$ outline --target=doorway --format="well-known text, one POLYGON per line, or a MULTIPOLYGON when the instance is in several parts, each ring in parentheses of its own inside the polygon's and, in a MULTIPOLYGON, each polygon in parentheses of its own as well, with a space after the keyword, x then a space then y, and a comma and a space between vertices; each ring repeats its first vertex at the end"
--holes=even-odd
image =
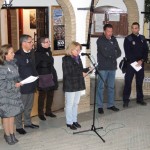
POLYGON ((7 19, 8 25, 7 23, 8 35, 8 43, 9 43, 13 45, 14 49, 18 49, 19 47, 19 39, 22 34, 28 34, 32 36, 33 37, 34 47, 35 48, 36 48, 38 39, 42 36, 46 36, 49 37, 49 14, 48 7, 31 7, 21 8, 15 7, 17 8, 13 8, 7 9, 7 19))

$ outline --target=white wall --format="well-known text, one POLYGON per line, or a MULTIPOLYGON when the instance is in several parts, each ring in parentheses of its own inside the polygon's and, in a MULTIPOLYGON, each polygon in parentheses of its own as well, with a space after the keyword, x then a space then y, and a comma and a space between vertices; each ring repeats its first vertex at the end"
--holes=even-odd
POLYGON ((59 4, 55 1, 57 0, 23 0, 25 1, 21 0, 13 0, 12 4, 14 5, 12 6, 20 6, 18 7, 23 6, 23 7, 27 6, 30 7, 28 6, 37 7, 35 6, 45 7, 53 5, 57 5, 59 4))

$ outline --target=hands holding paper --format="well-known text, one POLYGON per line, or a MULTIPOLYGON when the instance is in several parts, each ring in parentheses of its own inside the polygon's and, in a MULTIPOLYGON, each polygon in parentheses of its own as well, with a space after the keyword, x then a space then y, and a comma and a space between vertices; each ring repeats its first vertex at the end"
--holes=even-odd
POLYGON ((130 64, 136 71, 138 71, 143 68, 141 66, 143 62, 140 60, 138 61, 136 61, 130 64))
POLYGON ((35 81, 40 77, 36 76, 38 77, 33 76, 29 76, 29 77, 21 81, 20 84, 23 84, 21 85, 31 83, 35 81))

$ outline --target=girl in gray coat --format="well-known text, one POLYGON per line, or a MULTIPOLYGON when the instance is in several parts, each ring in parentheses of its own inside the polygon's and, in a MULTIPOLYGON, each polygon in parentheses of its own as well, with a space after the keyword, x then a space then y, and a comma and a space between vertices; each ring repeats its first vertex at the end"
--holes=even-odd
POLYGON ((14 51, 11 45, 7 44, 9 45, 5 45, 1 46, 0 53, 0 117, 2 118, 2 122, 4 130, 4 137, 6 141, 8 144, 12 145, 18 142, 19 141, 15 138, 14 131, 14 117, 23 111, 24 106, 20 98, 21 96, 19 87, 21 86, 21 83, 18 82, 19 76, 18 70, 14 60, 14 51))

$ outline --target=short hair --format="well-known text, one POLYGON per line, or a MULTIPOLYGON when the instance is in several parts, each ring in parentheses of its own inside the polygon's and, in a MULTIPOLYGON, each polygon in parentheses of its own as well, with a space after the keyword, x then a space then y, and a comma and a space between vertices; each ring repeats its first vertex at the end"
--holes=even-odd
POLYGON ((1 46, 0 51, 0 65, 4 65, 4 61, 6 60, 6 57, 5 57, 8 53, 9 49, 13 47, 12 46, 11 44, 5 44, 1 46))
POLYGON ((66 55, 72 55, 71 51, 72 52, 78 45, 80 47, 80 51, 82 49, 82 45, 80 43, 73 41, 68 45, 68 47, 66 49, 66 55))
POLYGON ((103 28, 104 32, 107 28, 112 28, 114 27, 110 24, 105 24, 103 28))
POLYGON ((20 45, 22 45, 22 43, 27 41, 29 39, 27 38, 32 38, 30 35, 24 34, 22 36, 21 34, 20 41, 20 45))
POLYGON ((133 21, 132 26, 135 25, 137 25, 139 28, 140 26, 138 22, 134 22, 133 21))
POLYGON ((40 37, 38 41, 38 43, 40 46, 42 42, 43 43, 46 41, 44 40, 48 38, 49 40, 49 37, 45 36, 41 37, 40 37))

